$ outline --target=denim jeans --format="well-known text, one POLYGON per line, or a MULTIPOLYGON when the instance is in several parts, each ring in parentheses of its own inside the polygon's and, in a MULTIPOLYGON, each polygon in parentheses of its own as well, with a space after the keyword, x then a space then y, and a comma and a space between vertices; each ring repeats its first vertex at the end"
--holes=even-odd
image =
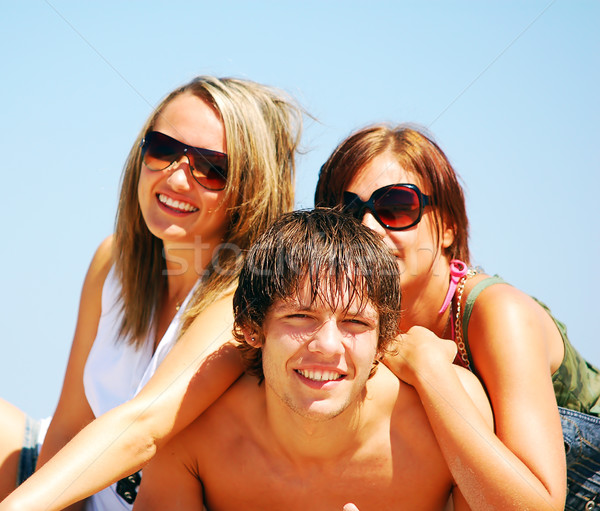
POLYGON ((568 489, 565 511, 600 511, 600 418, 575 411, 559 407, 566 453, 567 467, 567 481, 568 489))
POLYGON ((38 439, 41 421, 33 419, 28 416, 26 418, 24 441, 20 456, 16 484, 18 486, 31 476, 35 470, 37 462, 39 448, 38 439))

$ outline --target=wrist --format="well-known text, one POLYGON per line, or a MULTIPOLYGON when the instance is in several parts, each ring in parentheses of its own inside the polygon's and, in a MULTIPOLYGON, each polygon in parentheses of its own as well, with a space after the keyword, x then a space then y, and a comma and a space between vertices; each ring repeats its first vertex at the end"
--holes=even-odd
POLYGON ((442 356, 431 356, 427 358, 423 357, 419 364, 415 364, 411 370, 413 383, 412 384, 418 391, 426 386, 429 387, 433 384, 437 386, 442 382, 448 381, 456 377, 453 363, 442 356))

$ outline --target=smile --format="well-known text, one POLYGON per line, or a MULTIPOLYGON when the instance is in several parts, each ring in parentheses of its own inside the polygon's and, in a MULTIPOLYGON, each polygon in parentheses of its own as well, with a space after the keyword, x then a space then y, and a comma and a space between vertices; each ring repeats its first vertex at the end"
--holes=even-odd
POLYGON ((305 370, 298 369, 297 372, 305 378, 314 381, 318 382, 329 381, 336 381, 345 378, 345 375, 339 373, 334 371, 305 370))
POLYGON ((166 206, 172 209, 185 212, 194 212, 199 210, 190 204, 185 202, 174 200, 166 195, 164 194, 158 194, 157 196, 159 201, 166 206))

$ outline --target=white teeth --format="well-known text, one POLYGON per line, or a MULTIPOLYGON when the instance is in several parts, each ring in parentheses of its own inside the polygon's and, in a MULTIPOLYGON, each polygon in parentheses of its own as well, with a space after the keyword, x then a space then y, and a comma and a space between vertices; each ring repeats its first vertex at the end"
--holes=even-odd
POLYGON ((194 212, 199 209, 188 203, 180 201, 175 200, 163 194, 159 194, 158 197, 160 202, 170 207, 170 208, 177 209, 183 211, 190 212, 194 212))
POLYGON ((344 376, 334 371, 328 371, 306 370, 298 370, 299 373, 306 378, 315 381, 325 381, 338 380, 344 376))

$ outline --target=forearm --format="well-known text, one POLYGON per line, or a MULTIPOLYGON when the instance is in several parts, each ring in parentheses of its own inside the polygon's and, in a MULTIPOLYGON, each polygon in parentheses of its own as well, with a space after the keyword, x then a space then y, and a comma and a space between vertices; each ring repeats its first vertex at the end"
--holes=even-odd
POLYGON ((76 416, 65 417, 61 414, 60 407, 56 411, 46 434, 37 460, 35 469, 38 470, 44 465, 64 447, 85 427, 94 420, 94 416, 89 406, 81 407, 84 411, 76 416))
MULTIPOLYGON (((46 436, 36 466, 36 471, 38 471, 72 439, 74 435, 56 434, 46 436)), ((26 504, 20 500, 19 494, 25 490, 17 490, 20 491, 7 500, 7 505, 10 504, 11 508, 16 510, 31 509, 33 505, 37 505, 37 500, 32 500, 30 504, 26 504)), ((84 508, 84 499, 65 508, 65 511, 82 511, 84 508)), ((1 504, 0 509, 5 509, 1 504)), ((29 500, 29 495, 26 496, 29 500)))
POLYGON ((546 483, 500 441, 471 399, 452 366, 446 363, 422 370, 416 378, 414 385, 421 399, 440 447, 454 479, 472 510, 487 510, 491 509, 514 510, 533 509, 540 510, 558 510, 564 507, 564 492, 550 492, 550 483, 546 483))
POLYGON ((36 465, 36 470, 39 470, 44 465, 66 445, 73 437, 73 435, 57 434, 51 435, 49 431, 45 439, 39 454, 36 465))

